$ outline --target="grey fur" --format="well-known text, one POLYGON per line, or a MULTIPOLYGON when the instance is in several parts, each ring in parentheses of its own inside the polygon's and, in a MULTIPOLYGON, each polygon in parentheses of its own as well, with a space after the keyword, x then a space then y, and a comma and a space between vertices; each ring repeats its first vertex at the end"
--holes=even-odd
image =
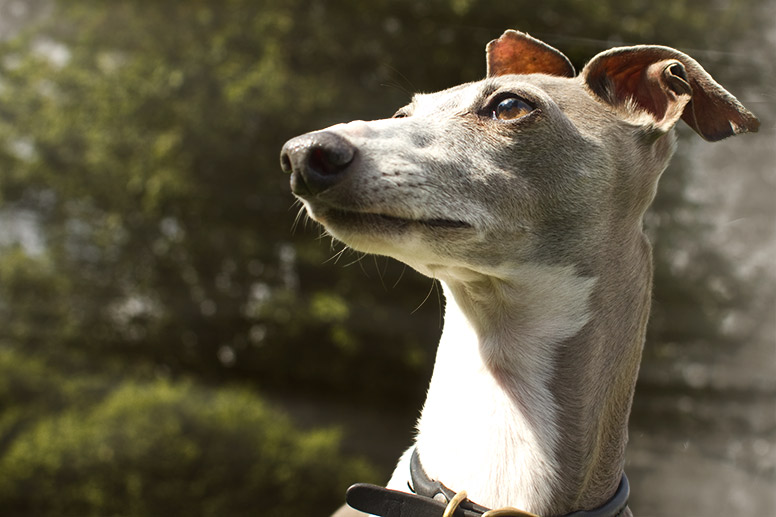
MULTIPOLYGON (((675 149, 673 126, 681 116, 705 139, 715 140, 757 128, 757 120, 687 55, 666 47, 640 46, 609 50, 595 57, 577 77, 561 53, 520 32, 510 31, 488 45, 488 78, 433 94, 418 95, 392 119, 339 125, 290 140, 280 158, 310 216, 324 225, 333 236, 360 251, 391 256, 444 283, 451 296, 447 313, 475 335, 474 343, 443 337, 417 442, 430 474, 455 489, 466 489, 478 503, 490 506, 522 504, 533 513, 554 515, 600 506, 615 490, 623 469, 628 420, 650 306, 652 271, 650 246, 642 230, 642 218, 655 195, 657 182, 675 149), (435 407, 455 407, 443 399, 455 356, 472 345, 493 383, 494 396, 508 400, 507 416, 494 413, 491 433, 480 432, 482 442, 503 440, 505 422, 517 422, 515 457, 535 469, 510 478, 512 465, 499 465, 499 458, 474 454, 482 444, 467 443, 467 434, 435 434, 435 407), (515 120, 494 120, 495 105, 509 96, 525 100, 534 110, 515 120), (480 477, 453 472, 434 444, 448 439, 458 449, 466 471, 480 477), (520 485, 494 489, 492 480, 520 485), (531 74, 519 73, 527 65, 531 74)), ((401 487, 405 466, 402 459, 391 483, 401 487)), ((343 508, 336 516, 357 515, 343 508)))

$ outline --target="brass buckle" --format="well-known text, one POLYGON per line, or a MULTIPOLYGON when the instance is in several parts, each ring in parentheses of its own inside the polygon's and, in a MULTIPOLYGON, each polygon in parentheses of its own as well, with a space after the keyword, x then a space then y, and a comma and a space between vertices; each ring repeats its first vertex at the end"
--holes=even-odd
MULTIPOLYGON (((481 517, 540 517, 535 514, 512 507, 503 507, 505 508, 494 509, 486 511, 481 517)), ((449 502, 443 514, 443 517, 453 517, 454 513, 458 507, 468 496, 465 490, 456 493, 454 497, 449 502)))

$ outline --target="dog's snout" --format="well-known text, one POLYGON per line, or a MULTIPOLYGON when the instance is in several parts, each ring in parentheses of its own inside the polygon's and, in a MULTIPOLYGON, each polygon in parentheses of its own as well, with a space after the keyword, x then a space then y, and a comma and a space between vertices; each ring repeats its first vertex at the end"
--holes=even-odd
POLYGON ((280 157, 282 170, 291 174, 291 188, 294 193, 301 196, 318 194, 331 187, 341 180, 348 165, 352 162, 355 155, 355 148, 347 139, 333 132, 323 131, 303 135, 290 140, 283 146, 280 157))

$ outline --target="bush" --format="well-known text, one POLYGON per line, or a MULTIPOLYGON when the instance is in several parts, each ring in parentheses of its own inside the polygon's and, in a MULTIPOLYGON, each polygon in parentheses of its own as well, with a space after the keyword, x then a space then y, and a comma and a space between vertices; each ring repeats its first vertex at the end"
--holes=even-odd
POLYGON ((302 432, 249 391, 233 388, 211 390, 186 382, 155 381, 151 382, 127 381, 90 410, 70 409, 52 417, 41 419, 13 441, 0 462, 0 506, 5 516, 91 516, 274 516, 326 514, 342 503, 344 488, 352 481, 373 478, 370 469, 360 461, 342 459, 338 453, 338 433, 333 430, 302 432))

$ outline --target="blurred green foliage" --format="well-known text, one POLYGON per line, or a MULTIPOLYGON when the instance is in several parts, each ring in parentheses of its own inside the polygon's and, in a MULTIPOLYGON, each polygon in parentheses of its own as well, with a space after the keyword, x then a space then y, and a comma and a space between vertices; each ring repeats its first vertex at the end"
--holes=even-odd
MULTIPOLYGON (((434 0, 429 2, 401 1, 246 0, 173 2, 65 0, 38 4, 47 15, 33 17, 27 29, 0 44, 0 216, 25 213, 34 223, 34 246, 8 242, 0 251, 0 398, 0 507, 18 515, 214 515, 327 513, 318 509, 339 501, 346 482, 370 476, 362 465, 338 458, 334 433, 300 433, 248 391, 203 387, 237 379, 268 391, 416 409, 423 395, 440 327, 440 303, 431 282, 391 261, 344 252, 301 220, 292 232, 297 212, 276 155, 286 138, 341 121, 389 116, 417 90, 437 90, 483 76, 485 43, 510 27, 527 31, 564 50, 578 68, 594 54, 615 44, 647 42, 694 48, 722 48, 760 23, 757 0, 632 2, 434 0), (149 371, 197 381, 159 381, 149 371)), ((656 317, 650 331, 653 341, 703 338, 724 345, 719 321, 747 290, 720 253, 699 243, 682 268, 673 260, 672 243, 705 230, 685 196, 685 164, 680 158, 667 173, 649 228, 656 237, 656 317), (683 318, 659 317, 676 312, 683 318)), ((718 66, 741 80, 757 72, 722 53, 703 62, 715 74, 718 66)))
POLYGON ((0 352, 0 401, 3 405, 0 425, 5 441, 0 462, 0 497, 4 515, 33 516, 178 515, 229 516, 254 515, 283 516, 307 513, 316 507, 322 515, 340 505, 342 488, 354 479, 375 479, 374 473, 361 461, 341 459, 338 446, 339 435, 335 430, 297 431, 282 414, 268 407, 252 390, 230 387, 212 388, 187 381, 154 380, 149 378, 117 379, 92 373, 70 379, 41 361, 5 351, 0 352))
MULTIPOLYGON (((440 1, 432 2, 224 2, 53 2, 54 12, 26 32, 0 46, 0 198, 4 210, 33 214, 43 251, 10 250, 2 257, 0 295, 5 318, 15 323, 2 331, 8 341, 57 353, 73 349, 155 362, 169 368, 217 378, 239 375, 278 389, 321 389, 348 393, 347 371, 357 382, 384 377, 387 369, 399 377, 426 373, 440 325, 436 295, 413 317, 409 316, 431 290, 430 282, 389 262, 363 260, 349 267, 323 265, 336 252, 300 228, 292 235, 296 210, 277 162, 278 149, 288 137, 338 121, 390 115, 415 89, 434 90, 482 76, 482 45, 506 27, 525 29, 564 49, 579 68, 589 56, 619 40, 717 47, 755 20, 757 3, 740 0, 710 9, 704 2, 637 3, 554 1, 523 9, 513 2, 440 1), (322 299, 336 305, 323 310, 322 299)), ((704 300, 684 321, 689 331, 674 333, 666 320, 651 335, 718 337, 719 312, 740 299, 723 256, 712 249, 697 249, 690 269, 667 271, 674 242, 700 230, 684 194, 685 175, 678 161, 667 174, 653 230, 658 236, 657 300, 666 311, 704 300), (705 287, 706 275, 719 273, 729 288, 712 292, 705 287)), ((423 389, 404 382, 389 383, 398 401, 418 401, 423 389)), ((379 395, 387 386, 365 381, 364 397, 379 395)), ((346 253, 338 263, 351 264, 360 257, 346 253)), ((736 74, 754 73, 738 64, 732 68, 736 74)))

